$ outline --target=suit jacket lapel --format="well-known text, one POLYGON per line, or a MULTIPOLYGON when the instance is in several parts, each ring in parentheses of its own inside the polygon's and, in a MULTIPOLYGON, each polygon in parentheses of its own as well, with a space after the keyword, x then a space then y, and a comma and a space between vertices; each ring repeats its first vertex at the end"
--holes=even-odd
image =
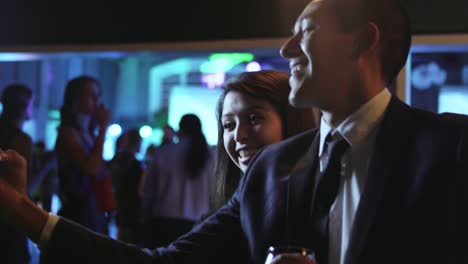
POLYGON ((289 201, 287 201, 289 214, 289 226, 291 234, 286 236, 290 243, 303 246, 311 245, 311 238, 309 230, 310 226, 310 209, 313 189, 315 184, 315 173, 318 163, 318 153, 320 138, 320 133, 317 132, 311 145, 307 152, 303 155, 295 165, 292 170, 289 177, 289 201))
POLYGON ((410 124, 410 115, 407 110, 407 106, 397 99, 392 97, 383 119, 378 132, 369 166, 367 181, 362 192, 359 205, 356 213, 348 248, 345 258, 345 264, 358 263, 358 259, 367 242, 369 230, 373 224, 377 209, 382 200, 388 178, 392 175, 392 171, 399 165, 395 164, 395 158, 399 155, 402 150, 405 139, 405 133, 410 124))

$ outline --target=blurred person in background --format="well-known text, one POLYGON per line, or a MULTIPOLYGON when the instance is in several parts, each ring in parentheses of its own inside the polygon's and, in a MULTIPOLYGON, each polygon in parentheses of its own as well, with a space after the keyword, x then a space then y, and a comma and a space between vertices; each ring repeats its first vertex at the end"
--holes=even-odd
POLYGON ((117 239, 134 244, 138 244, 140 240, 140 225, 141 219, 140 215, 141 207, 141 195, 140 191, 145 168, 144 163, 138 160, 134 155, 140 151, 142 139, 138 129, 129 129, 120 136, 118 141, 122 143, 119 150, 108 164, 112 176, 112 180, 116 197, 117 207, 116 221, 118 229, 117 235, 117 239))
POLYGON ((156 149, 153 160, 149 166, 144 183, 142 204, 145 230, 145 247, 163 246, 190 230, 196 220, 209 210, 209 195, 213 177, 213 157, 203 133, 199 117, 193 114, 186 114, 180 119, 178 135, 179 139, 178 143, 162 145, 156 149))
POLYGON ((161 146, 170 143, 174 143, 175 137, 176 139, 176 134, 177 134, 171 126, 167 125, 166 124, 163 128, 163 134, 162 139, 161 146))
POLYGON ((105 166, 102 155, 105 136, 110 117, 110 113, 99 100, 100 94, 100 85, 98 80, 89 76, 81 76, 70 80, 67 84, 61 109, 60 123, 55 148, 57 155, 60 199, 62 206, 58 214, 67 218, 71 219, 96 232, 107 234, 106 220, 103 213, 98 210, 96 196, 94 189, 95 181, 105 173, 105 166))
MULTIPOLYGON (((33 90, 26 85, 17 83, 9 85, 3 89, 1 97, 3 108, 0 118, 0 149, 13 149, 26 159, 26 162, 30 165, 32 153, 32 140, 30 136, 23 131, 23 123, 32 116, 33 102, 33 90)), ((28 263, 30 256, 28 250, 27 238, 15 230, 10 228, 0 221, 0 263, 5 264, 28 263)), ((26 192, 30 195, 31 177, 31 169, 28 169, 27 186, 26 192)))
POLYGON ((52 199, 53 195, 57 193, 58 189, 57 166, 57 161, 55 152, 46 150, 46 147, 44 141, 39 141, 34 144, 33 154, 31 162, 32 166, 32 175, 37 179, 42 179, 36 184, 38 185, 35 189, 34 187, 31 195, 36 202, 40 203, 43 209, 50 212, 52 208, 52 199))

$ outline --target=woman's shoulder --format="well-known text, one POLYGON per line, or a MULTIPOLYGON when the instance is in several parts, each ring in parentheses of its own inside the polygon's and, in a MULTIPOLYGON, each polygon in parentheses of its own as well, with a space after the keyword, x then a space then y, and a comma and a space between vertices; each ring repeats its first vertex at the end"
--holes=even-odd
POLYGON ((75 128, 71 126, 61 126, 57 129, 56 148, 60 149, 66 146, 77 143, 77 142, 81 142, 81 138, 78 129, 75 128))

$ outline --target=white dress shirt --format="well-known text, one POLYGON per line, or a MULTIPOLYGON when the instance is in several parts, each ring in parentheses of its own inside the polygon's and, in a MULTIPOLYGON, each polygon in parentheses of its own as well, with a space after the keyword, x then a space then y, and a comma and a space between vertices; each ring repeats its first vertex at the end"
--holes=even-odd
POLYGON ((343 138, 349 143, 350 147, 343 156, 339 190, 335 201, 330 210, 329 217, 329 264, 343 264, 351 233, 354 219, 359 203, 362 191, 367 178, 369 163, 375 141, 376 135, 382 118, 391 98, 390 92, 386 89, 384 89, 336 127, 331 127, 327 121, 327 116, 323 115, 321 120, 319 154, 320 165, 317 174, 321 173, 325 168, 328 159, 324 146, 326 136, 331 132, 333 139, 343 138))

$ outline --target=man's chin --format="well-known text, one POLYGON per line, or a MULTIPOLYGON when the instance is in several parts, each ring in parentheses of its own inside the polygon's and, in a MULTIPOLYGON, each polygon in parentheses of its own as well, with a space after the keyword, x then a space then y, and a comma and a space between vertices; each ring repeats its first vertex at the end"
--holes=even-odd
POLYGON ((317 107, 319 106, 317 101, 316 98, 313 98, 312 95, 305 93, 297 93, 291 92, 289 95, 289 103, 293 106, 299 108, 304 108, 317 107))
POLYGON ((290 94, 289 99, 290 104, 295 107, 301 108, 302 107, 308 107, 308 105, 302 97, 297 94, 290 94))

